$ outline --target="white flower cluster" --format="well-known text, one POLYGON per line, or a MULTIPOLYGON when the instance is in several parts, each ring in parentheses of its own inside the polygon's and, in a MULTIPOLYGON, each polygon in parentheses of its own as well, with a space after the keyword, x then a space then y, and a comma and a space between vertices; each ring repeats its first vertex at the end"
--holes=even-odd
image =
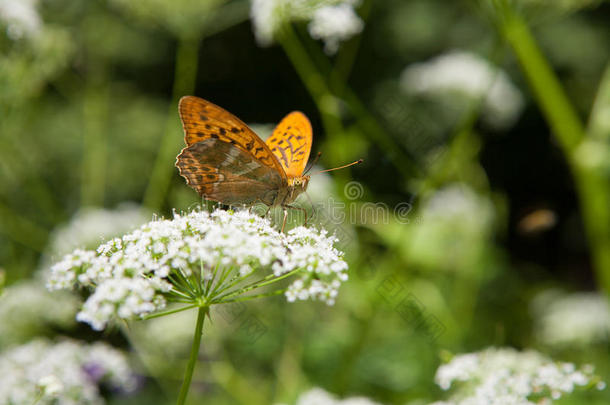
POLYGON ((381 405, 365 397, 355 397, 340 399, 320 388, 314 388, 302 394, 301 394, 297 400, 296 405, 381 405))
POLYGON ((26 36, 33 36, 39 33, 42 25, 41 19, 36 8, 37 0, 0 0, 0 25, 5 25, 8 36, 12 39, 16 40, 26 36))
POLYGON ((535 335, 540 342, 549 346, 566 347, 580 346, 585 347, 593 343, 602 343, 610 341, 610 304, 604 296, 594 292, 566 293, 556 290, 547 290, 536 296, 532 302, 531 309, 534 319, 535 335))
MULTIPOLYGON (((588 366, 578 370, 572 363, 555 362, 534 350, 521 352, 511 348, 490 348, 480 352, 458 355, 447 364, 440 366, 434 380, 443 390, 447 390, 455 383, 460 387, 448 402, 436 402, 435 405, 502 405, 506 404, 535 405, 530 399, 534 396, 539 399, 544 398, 547 404, 567 393, 571 393, 576 387, 588 385, 593 380, 592 367, 588 366)), ((602 383, 599 387, 604 388, 602 383)))
POLYGON ((409 244, 410 257, 414 263, 436 271, 443 269, 447 271, 469 274, 480 265, 484 247, 488 245, 489 236, 492 232, 495 219, 495 208, 493 204, 487 197, 478 194, 466 184, 454 183, 441 188, 425 198, 422 204, 422 221, 412 228, 412 238, 409 244))
POLYGON ((16 283, 5 288, 0 298, 0 347, 5 347, 12 344, 25 341, 49 328, 66 327, 74 323, 74 317, 78 310, 79 302, 76 296, 67 292, 57 293, 52 293, 46 290, 43 282, 37 279, 33 279, 16 283))
POLYGON ((303 299, 316 299, 332 304, 341 282, 347 279, 347 264, 342 259, 342 254, 332 246, 336 239, 321 231, 300 227, 283 234, 274 229, 268 220, 246 211, 237 212, 218 210, 212 213, 195 211, 183 216, 175 214, 173 220, 155 220, 126 235, 103 244, 95 251, 77 250, 52 267, 48 287, 52 289, 83 287, 94 290, 78 315, 79 320, 90 323, 94 329, 103 329, 112 316, 127 319, 148 314, 165 307, 167 293, 177 291, 172 276, 189 277, 196 275, 209 280, 217 268, 231 272, 233 277, 245 277, 257 270, 270 270, 275 277, 295 270, 302 269, 286 293, 288 300, 303 299))
POLYGON ((468 227, 473 229, 473 232, 478 233, 489 227, 494 219, 494 211, 493 207, 488 200, 478 195, 468 186, 464 184, 452 184, 438 190, 426 200, 423 209, 424 220, 468 224, 468 227))
POLYGON ((312 38, 324 40, 325 48, 326 54, 333 54, 337 52, 340 42, 344 41, 359 33, 363 30, 364 24, 353 8, 353 4, 344 3, 333 6, 326 6, 314 11, 313 17, 308 26, 308 30, 312 38))
POLYGON ((493 66, 486 60, 476 55, 467 52, 455 51, 437 57, 430 61, 411 65, 404 70, 401 76, 401 85, 406 92, 413 94, 420 94, 445 100, 453 98, 458 104, 463 102, 454 95, 460 95, 474 101, 480 100, 483 102, 482 117, 486 123, 495 128, 502 129, 510 127, 518 118, 523 108, 524 102, 523 97, 518 89, 514 86, 505 72, 493 66))
POLYGON ((266 46, 272 43, 275 35, 282 25, 294 21, 309 21, 308 29, 311 36, 315 39, 321 39, 325 44, 325 51, 332 54, 337 51, 339 43, 346 40, 362 31, 364 24, 353 8, 358 5, 360 0, 252 0, 251 15, 255 35, 259 44, 266 46))
POLYGON ((8 404, 69 405, 80 404, 84 405, 91 404, 99 405, 104 403, 99 391, 98 384, 108 384, 113 388, 128 392, 136 388, 136 381, 124 355, 119 351, 103 343, 89 345, 69 340, 65 340, 55 344, 42 339, 38 339, 23 345, 12 348, 0 354, 0 403, 8 404))

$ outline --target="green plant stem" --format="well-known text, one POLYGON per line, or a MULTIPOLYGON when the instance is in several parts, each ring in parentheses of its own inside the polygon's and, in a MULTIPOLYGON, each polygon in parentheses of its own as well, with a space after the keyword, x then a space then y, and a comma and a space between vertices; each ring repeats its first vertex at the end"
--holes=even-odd
POLYGON ((165 316, 181 312, 197 307, 197 305, 193 304, 182 307, 176 309, 159 312, 144 316, 142 319, 147 320, 165 316))
POLYGON ((265 281, 266 279, 255 282, 237 290, 227 293, 219 297, 214 298, 214 302, 222 302, 226 299, 233 296, 242 294, 257 288, 263 287, 289 277, 303 270, 303 268, 298 268, 282 275, 269 280, 265 281))
POLYGON ((297 35, 290 24, 286 24, 283 28, 279 37, 279 41, 297 73, 312 97, 320 113, 325 131, 328 137, 334 134, 343 132, 343 126, 340 118, 338 101, 330 92, 326 85, 325 81, 312 62, 297 35))
POLYGON ((537 102, 564 150, 572 152, 585 137, 585 132, 582 124, 571 104, 560 83, 537 44, 524 20, 515 11, 508 11, 501 27, 505 37, 515 53, 521 65, 527 79, 532 89, 537 102))
POLYGON ((180 151, 183 139, 180 135, 181 129, 178 117, 177 106, 180 97, 194 92, 198 65, 198 54, 200 38, 179 38, 176 54, 174 78, 172 94, 172 100, 169 107, 166 127, 162 138, 149 182, 143 200, 143 204, 153 211, 157 211, 161 208, 169 187, 174 167, 174 158, 180 151))
POLYGON ((605 178, 596 170, 583 167, 575 158, 578 146, 586 137, 584 128, 555 74, 544 57, 527 25, 521 16, 507 6, 498 21, 500 30, 513 50, 533 91, 535 98, 559 143, 571 167, 580 201, 585 228, 590 246, 594 266, 599 284, 606 292, 610 294, 610 212, 610 188, 605 178))
POLYGON ((258 294, 254 295, 238 297, 239 298, 229 299, 223 300, 217 303, 222 304, 240 302, 256 299, 261 298, 265 298, 285 293, 285 289, 281 290, 276 290, 271 292, 258 294))
POLYGON ((185 374, 177 402, 177 405, 184 405, 190 386, 195 366, 197 362, 201 342, 204 320, 210 308, 206 306, 199 307, 192 347, 185 374))
POLYGON ((329 77, 328 86, 329 94, 334 94, 347 104, 353 116, 357 119, 356 123, 360 128, 371 140, 377 146, 382 149, 387 157, 401 174, 405 178, 421 175, 420 169, 414 164, 413 160, 405 153, 401 147, 383 127, 379 124, 374 116, 370 113, 365 105, 346 83, 346 77, 340 77, 349 72, 346 66, 332 66, 326 57, 318 47, 311 46, 308 48, 313 55, 313 58, 320 66, 316 68, 312 63, 308 61, 311 66, 316 69, 319 77, 329 77))

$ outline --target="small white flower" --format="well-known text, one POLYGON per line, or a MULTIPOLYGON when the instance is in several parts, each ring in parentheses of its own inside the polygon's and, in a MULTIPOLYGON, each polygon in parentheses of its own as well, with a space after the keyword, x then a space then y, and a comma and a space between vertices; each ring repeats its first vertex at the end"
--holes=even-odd
POLYGON ((464 103, 456 95, 475 101, 482 100, 483 104, 482 116, 485 122, 495 128, 502 129, 510 127, 518 118, 523 108, 524 103, 522 94, 512 83, 506 73, 490 64, 487 60, 467 52, 455 51, 437 57, 427 62, 410 65, 403 72, 401 76, 401 84, 404 90, 409 93, 441 98, 447 102, 454 99, 456 103, 464 103))
POLYGON ((440 366, 437 371, 435 378, 436 383, 444 390, 448 390, 455 383, 460 382, 458 390, 454 394, 449 403, 457 405, 484 404, 496 405, 511 404, 533 404, 528 398, 534 394, 549 401, 560 398, 563 394, 572 392, 576 386, 584 386, 591 382, 593 377, 591 368, 584 367, 580 370, 570 363, 554 362, 540 353, 533 351, 519 352, 510 348, 490 348, 479 352, 459 355, 455 357, 447 364, 440 366))
POLYGON ((42 396, 54 397, 59 395, 63 390, 64 388, 62 383, 57 376, 53 375, 48 375, 38 380, 38 385, 42 392, 42 396))
POLYGON ((333 304, 340 284, 347 279, 347 265, 333 245, 336 239, 322 230, 300 227, 283 234, 274 229, 268 221, 246 211, 236 212, 218 210, 212 213, 196 211, 182 216, 176 214, 173 220, 155 220, 124 236, 101 245, 96 252, 77 250, 52 267, 48 285, 49 289, 86 288, 92 291, 76 319, 89 323, 95 330, 103 329, 113 316, 124 319, 141 317, 164 308, 168 299, 189 300, 197 304, 201 289, 189 290, 190 286, 204 282, 229 284, 233 290, 227 292, 214 301, 215 297, 208 297, 211 303, 222 302, 224 295, 233 296, 240 293, 239 282, 256 273, 273 278, 293 272, 294 280, 285 293, 288 301, 311 299, 333 304), (187 277, 191 283, 179 282, 187 277))

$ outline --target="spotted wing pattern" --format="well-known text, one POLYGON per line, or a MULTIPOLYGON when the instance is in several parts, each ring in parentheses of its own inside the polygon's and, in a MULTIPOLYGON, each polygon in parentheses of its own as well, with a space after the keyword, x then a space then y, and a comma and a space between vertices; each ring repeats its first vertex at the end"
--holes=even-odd
POLYGON ((286 173, 287 177, 297 177, 302 175, 310 154, 312 143, 312 128, 309 120, 304 114, 298 111, 294 111, 287 115, 277 126, 270 137, 267 139, 266 143, 281 165, 286 173))
POLYGON ((192 96, 185 96, 180 99, 179 106, 179 112, 182 122, 185 135, 185 142, 187 147, 207 139, 215 139, 235 146, 251 155, 266 166, 275 169, 282 178, 286 177, 282 166, 266 144, 241 120, 222 108, 206 100, 192 96))
POLYGON ((235 145, 217 139, 209 138, 190 145, 182 150, 177 159, 176 165, 188 184, 206 199, 220 202, 229 205, 251 205, 258 202, 262 202, 272 206, 283 183, 283 179, 274 168, 268 166, 251 154, 244 151, 235 145))

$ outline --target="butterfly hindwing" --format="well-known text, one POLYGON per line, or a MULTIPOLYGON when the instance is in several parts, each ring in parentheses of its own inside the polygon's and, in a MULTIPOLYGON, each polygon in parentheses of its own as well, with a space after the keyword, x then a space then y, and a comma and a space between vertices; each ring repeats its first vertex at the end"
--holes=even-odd
POLYGON ((183 149, 177 159, 176 165, 179 169, 181 175, 186 179, 187 183, 206 199, 220 202, 229 205, 249 205, 259 202, 272 205, 280 189, 284 183, 283 179, 275 169, 268 166, 251 154, 244 151, 233 144, 222 141, 218 139, 208 138, 190 145, 183 149))
POLYGON ((310 154, 312 143, 312 127, 307 117, 302 113, 298 111, 294 111, 287 115, 277 126, 274 130, 271 136, 267 139, 266 144, 277 159, 288 177, 297 177, 302 175, 310 154))
POLYGON ((185 135, 185 141, 187 146, 209 139, 215 139, 235 146, 253 156, 265 165, 276 170, 280 176, 285 177, 284 169, 265 143, 244 123, 232 114, 218 106, 206 100, 192 96, 185 96, 180 99, 179 106, 179 111, 185 135))

